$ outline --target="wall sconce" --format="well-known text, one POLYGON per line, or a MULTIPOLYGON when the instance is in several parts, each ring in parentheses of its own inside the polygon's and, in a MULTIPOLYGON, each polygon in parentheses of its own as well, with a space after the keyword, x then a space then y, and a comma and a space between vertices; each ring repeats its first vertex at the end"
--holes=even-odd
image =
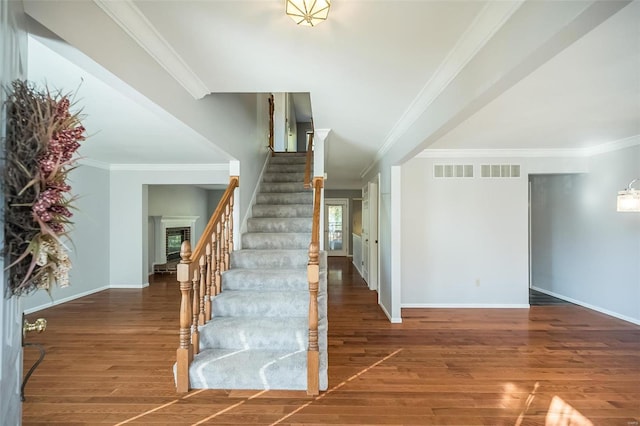
POLYGON ((286 0, 286 14, 292 18, 298 25, 313 26, 327 19, 330 7, 330 0, 286 0))
POLYGON ((617 201, 617 212, 640 212, 640 189, 633 189, 632 185, 640 180, 640 178, 636 178, 630 182, 626 189, 618 192, 617 201))

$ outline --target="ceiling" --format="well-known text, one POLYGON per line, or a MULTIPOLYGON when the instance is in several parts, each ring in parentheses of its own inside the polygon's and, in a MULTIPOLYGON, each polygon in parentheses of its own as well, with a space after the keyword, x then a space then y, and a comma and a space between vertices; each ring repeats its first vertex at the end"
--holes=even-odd
MULTIPOLYGON (((640 134, 640 2, 618 2, 612 18, 584 19, 580 28, 569 18, 572 7, 588 9, 593 1, 456 1, 334 0, 328 21, 314 28, 296 26, 283 12, 284 2, 279 0, 147 1, 95 2, 57 1, 56 10, 99 8, 139 43, 149 36, 137 31, 116 8, 125 6, 177 55, 187 74, 174 73, 186 89, 196 98, 209 93, 309 92, 316 129, 331 129, 327 161, 328 187, 359 187, 363 173, 385 153, 403 145, 402 159, 425 148, 454 149, 480 149, 583 148, 640 134), (483 70, 504 65, 505 72, 485 80, 483 70), (454 103, 459 111, 454 120, 441 118, 454 103), (499 42, 504 37, 502 50, 486 51, 492 40, 499 42), (531 51, 513 60, 525 44, 531 51)), ((108 162, 135 162, 150 147, 135 147, 152 117, 131 105, 115 108, 117 95, 105 95, 110 109, 97 109, 95 119, 112 118, 116 109, 130 119, 140 113, 140 126, 128 127, 120 122, 110 140, 123 139, 120 146, 86 153, 108 162)), ((26 0, 27 12, 71 42, 96 36, 91 28, 103 28, 87 14, 81 25, 71 29, 39 0, 26 0)), ((193 131, 194 156, 173 161, 196 162, 207 145, 193 131)), ((165 133, 168 143, 181 129, 177 121, 165 133)), ((159 142, 157 161, 166 162, 164 143, 159 142)), ((218 150, 216 159, 229 157, 218 150)), ((52 80, 50 67, 46 69, 47 79, 52 80)), ((76 79, 64 87, 77 87, 76 79)))

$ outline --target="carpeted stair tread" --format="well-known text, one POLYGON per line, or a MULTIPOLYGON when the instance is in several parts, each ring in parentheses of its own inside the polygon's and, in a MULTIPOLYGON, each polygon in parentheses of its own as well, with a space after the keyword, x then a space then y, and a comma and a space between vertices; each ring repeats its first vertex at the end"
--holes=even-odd
POLYGON ((200 349, 216 348, 239 349, 264 349, 275 348, 291 350, 306 350, 308 343, 308 320, 306 316, 300 317, 215 317, 207 324, 199 328, 200 334, 200 349))
POLYGON ((303 249, 308 248, 311 240, 311 232, 290 232, 286 233, 282 232, 253 232, 243 234, 241 238, 242 240, 242 246, 246 249, 258 249, 262 250, 271 249, 303 249))
POLYGON ((268 218, 281 217, 303 217, 311 219, 313 214, 313 208, 312 204, 262 204, 264 205, 255 204, 252 209, 253 218, 270 217, 268 218))
POLYGON ((306 157, 303 155, 289 155, 285 156, 276 156, 271 158, 269 163, 272 165, 275 164, 297 164, 306 165, 306 157))
POLYGON ((294 268, 305 268, 308 262, 308 251, 304 249, 286 249, 270 250, 244 249, 231 253, 231 269, 240 268, 249 269, 254 268, 272 269, 285 268, 289 269, 294 268))
POLYGON ((297 182, 304 183, 304 171, 301 172, 297 171, 293 172, 289 172, 267 171, 263 176, 263 182, 279 183, 282 182, 297 182))
POLYGON ((267 232, 298 233, 298 232, 311 234, 312 228, 312 221, 308 218, 250 218, 247 222, 247 226, 248 232, 267 232))
MULTIPOLYGON (((295 269, 285 269, 281 268, 275 269, 232 269, 227 271, 222 274, 222 283, 223 291, 232 290, 243 290, 266 291, 278 290, 287 291, 293 290, 302 291, 308 291, 308 280, 306 267, 295 269)), ((326 283, 326 275, 324 271, 321 271, 321 283, 323 278, 326 283)))
MULTIPOLYGON (((195 389, 262 389, 305 390, 307 384, 306 365, 307 355, 305 350, 295 351, 271 350, 273 351, 259 350, 207 349, 196 355, 189 371, 191 387, 195 389)), ((328 385, 326 357, 320 356, 320 363, 321 370, 320 379, 320 390, 326 390, 328 385)))
POLYGON ((308 314, 309 291, 246 291, 224 291, 212 298, 212 312, 214 317, 238 316, 287 317, 301 317, 308 314))
POLYGON ((261 184, 260 189, 261 193, 293 193, 303 191, 305 190, 303 182, 265 182, 261 184))
POLYGON ((313 195, 311 191, 302 191, 300 192, 276 193, 265 193, 261 192, 256 195, 256 204, 313 204, 313 195))
POLYGON ((301 164, 273 164, 267 166, 266 173, 300 173, 305 174, 305 165, 301 164))

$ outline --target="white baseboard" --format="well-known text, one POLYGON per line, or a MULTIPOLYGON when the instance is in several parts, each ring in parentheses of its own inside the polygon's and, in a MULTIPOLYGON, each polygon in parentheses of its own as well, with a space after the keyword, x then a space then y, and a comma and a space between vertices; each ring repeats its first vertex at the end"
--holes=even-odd
POLYGON ((379 303, 379 305, 391 323, 402 323, 402 319, 401 317, 395 318, 390 315, 385 306, 381 303, 379 303))
POLYGON ((111 284, 108 288, 115 289, 140 289, 145 288, 149 286, 149 285, 148 281, 147 283, 137 284, 111 284))
POLYGON ((402 308, 446 308, 465 309, 470 308, 477 309, 509 309, 514 308, 521 309, 526 309, 530 308, 530 304, 485 304, 463 303, 441 303, 443 304, 435 303, 406 303, 401 305, 402 308))
POLYGON ((54 306, 74 300, 80 298, 103 291, 109 289, 109 285, 97 288, 83 292, 59 299, 55 300, 51 300, 51 302, 31 308, 25 310, 24 313, 28 315, 29 314, 54 306))
POLYGON ((588 303, 575 299, 532 285, 531 287, 532 289, 556 298, 590 309, 613 317, 619 319, 629 322, 633 324, 640 325, 640 319, 629 317, 588 303))
POLYGON ((354 262, 352 262, 353 265, 356 269, 362 278, 362 272, 359 266, 354 262))

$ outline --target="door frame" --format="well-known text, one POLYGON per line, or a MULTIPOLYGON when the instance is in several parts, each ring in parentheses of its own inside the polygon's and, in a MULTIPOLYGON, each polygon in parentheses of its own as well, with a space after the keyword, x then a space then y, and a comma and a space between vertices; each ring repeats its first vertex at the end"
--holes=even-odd
POLYGON ((323 239, 325 243, 324 248, 328 256, 348 256, 349 252, 350 221, 349 212, 349 198, 325 198, 324 203, 324 211, 325 215, 324 228, 324 234, 323 239), (328 242, 328 212, 327 212, 329 205, 343 205, 343 228, 342 232, 343 246, 341 251, 334 250, 330 250, 328 242))

